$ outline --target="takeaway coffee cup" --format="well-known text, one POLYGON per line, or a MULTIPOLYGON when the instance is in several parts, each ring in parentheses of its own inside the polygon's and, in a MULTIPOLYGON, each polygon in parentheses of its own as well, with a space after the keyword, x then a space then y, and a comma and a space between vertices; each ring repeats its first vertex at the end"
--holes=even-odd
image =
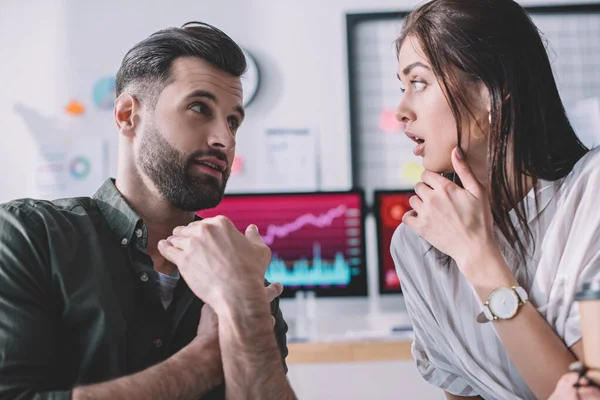
POLYGON ((594 280, 583 284, 576 295, 575 300, 579 302, 579 306, 582 332, 582 339, 584 358, 583 362, 590 370, 586 375, 596 382, 600 383, 600 280, 594 280))

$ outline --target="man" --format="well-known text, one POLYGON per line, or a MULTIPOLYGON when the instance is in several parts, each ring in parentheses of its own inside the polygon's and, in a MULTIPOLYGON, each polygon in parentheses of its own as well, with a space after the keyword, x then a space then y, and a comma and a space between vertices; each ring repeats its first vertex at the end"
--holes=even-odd
POLYGON ((236 133, 243 119, 241 76, 247 66, 241 49, 224 33, 206 24, 194 23, 157 32, 133 47, 125 56, 117 76, 117 97, 113 111, 119 134, 119 166, 116 181, 108 180, 92 198, 74 198, 50 202, 27 199, 0 205, 0 398, 18 399, 183 399, 216 398, 286 399, 295 397, 285 377, 286 336, 287 327, 278 306, 281 284, 264 287, 264 274, 271 254, 253 225, 243 235, 224 217, 199 221, 194 211, 216 206, 221 200, 234 156, 236 133))

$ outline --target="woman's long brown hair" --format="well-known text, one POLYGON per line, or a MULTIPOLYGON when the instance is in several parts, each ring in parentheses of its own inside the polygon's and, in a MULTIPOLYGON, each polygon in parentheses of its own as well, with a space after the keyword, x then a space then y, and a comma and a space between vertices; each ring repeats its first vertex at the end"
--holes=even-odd
POLYGON ((488 150, 491 207, 495 222, 524 264, 528 247, 533 238, 525 212, 523 200, 527 194, 523 176, 530 177, 535 188, 538 179, 555 181, 569 174, 575 164, 588 150, 577 137, 566 115, 553 75, 544 40, 523 8, 512 0, 434 0, 419 7, 408 15, 396 44, 398 53, 405 39, 410 36, 418 40, 436 75, 456 120, 459 146, 467 117, 472 116, 465 81, 480 80, 489 89, 491 108, 491 122, 489 131, 488 150), (514 208, 518 220, 516 224, 511 221, 509 213, 514 208), (520 236, 516 225, 520 225, 525 234, 520 236))

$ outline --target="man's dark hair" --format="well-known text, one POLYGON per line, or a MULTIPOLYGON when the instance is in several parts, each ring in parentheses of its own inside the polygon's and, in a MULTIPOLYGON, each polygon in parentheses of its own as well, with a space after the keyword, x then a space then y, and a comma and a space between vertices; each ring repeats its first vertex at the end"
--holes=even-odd
POLYGON ((147 101, 149 107, 154 108, 159 94, 169 84, 171 77, 171 67, 175 59, 182 57, 198 57, 219 69, 234 76, 239 77, 245 72, 247 66, 245 56, 241 49, 230 37, 220 30, 210 25, 200 22, 188 22, 180 28, 170 28, 158 31, 135 45, 124 57, 116 77, 116 93, 117 97, 126 89, 141 102, 147 101))

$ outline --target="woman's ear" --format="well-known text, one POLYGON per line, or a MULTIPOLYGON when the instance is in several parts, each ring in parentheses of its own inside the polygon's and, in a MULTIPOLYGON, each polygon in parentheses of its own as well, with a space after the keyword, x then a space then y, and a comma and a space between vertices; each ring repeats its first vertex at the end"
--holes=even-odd
POLYGON ((490 94, 489 90, 485 84, 480 80, 478 83, 478 93, 479 109, 482 114, 487 113, 488 115, 488 121, 491 126, 491 107, 490 94))
POLYGON ((491 107, 490 94, 489 90, 485 84, 481 81, 479 83, 479 91, 480 99, 482 106, 483 110, 484 109, 489 113, 491 113, 491 107))
POLYGON ((114 107, 114 117, 118 129, 121 134, 129 138, 133 138, 135 135, 136 121, 138 120, 137 115, 140 109, 140 105, 135 97, 128 93, 123 93, 115 100, 114 107))

